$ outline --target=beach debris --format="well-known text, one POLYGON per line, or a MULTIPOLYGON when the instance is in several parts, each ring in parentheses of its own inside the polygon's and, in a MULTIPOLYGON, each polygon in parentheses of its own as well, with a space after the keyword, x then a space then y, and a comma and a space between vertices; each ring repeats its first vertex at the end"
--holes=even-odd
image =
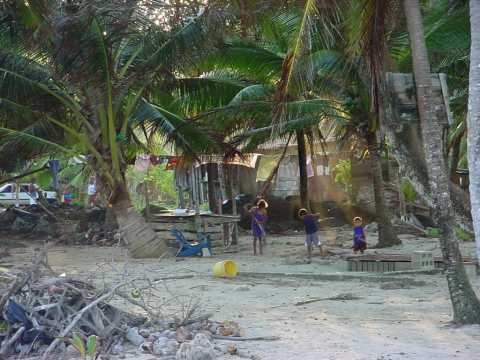
POLYGON ((307 304, 322 301, 345 301, 358 300, 362 298, 360 297, 350 293, 345 293, 343 294, 339 294, 332 297, 324 298, 314 298, 308 299, 301 301, 296 302, 295 305, 296 306, 306 305, 307 304))

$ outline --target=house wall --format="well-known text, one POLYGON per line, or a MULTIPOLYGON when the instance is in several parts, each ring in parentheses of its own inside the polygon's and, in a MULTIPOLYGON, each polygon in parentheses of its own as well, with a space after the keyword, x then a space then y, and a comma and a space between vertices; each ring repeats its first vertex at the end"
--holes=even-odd
MULTIPOLYGON (((332 169, 337 160, 330 158, 328 160, 323 156, 317 154, 314 161, 315 165, 311 164, 309 172, 314 175, 309 177, 309 192, 311 201, 315 202, 330 201, 335 201, 340 202, 346 199, 346 196, 342 189, 336 184, 332 175, 332 169), (312 168, 316 166, 316 171, 312 168)), ((292 196, 299 196, 299 190, 300 182, 298 160, 298 156, 292 154, 285 157, 280 164, 278 172, 271 189, 270 195, 285 199, 292 196)))
MULTIPOLYGON (((375 209, 374 192, 371 169, 367 162, 362 161, 352 164, 352 187, 356 202, 366 213, 375 214, 375 209)), ((386 161, 382 164, 385 192, 384 194, 386 205, 389 210, 391 215, 396 216, 400 216, 399 196, 399 187, 400 182, 398 169, 398 165, 393 161, 387 163, 386 161)))

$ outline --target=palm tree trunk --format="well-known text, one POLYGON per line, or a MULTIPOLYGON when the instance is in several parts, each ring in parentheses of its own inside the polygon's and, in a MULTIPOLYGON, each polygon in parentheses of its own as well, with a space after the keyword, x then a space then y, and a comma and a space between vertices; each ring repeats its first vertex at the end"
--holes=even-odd
POLYGON ((382 172, 381 160, 378 141, 375 134, 370 132, 366 137, 370 160, 370 165, 372 170, 373 178, 374 197, 375 205, 376 217, 378 224, 378 239, 377 248, 381 248, 393 246, 401 243, 392 225, 389 211, 385 203, 385 191, 382 172))
POLYGON ((457 238, 454 230, 455 222, 449 186, 449 172, 443 150, 443 125, 439 123, 432 105, 430 67, 424 34, 419 0, 404 0, 404 8, 411 45, 413 66, 417 95, 417 103, 422 132, 423 142, 428 175, 430 183, 433 206, 433 220, 442 231, 442 235, 440 240, 447 281, 453 308, 454 315, 453 322, 461 324, 467 324, 480 323, 480 303, 472 288, 464 268, 457 238))
POLYGON ((469 177, 470 183, 469 188, 473 222, 476 243, 477 263, 480 263, 480 0, 470 0, 471 47, 470 58, 469 91, 469 98, 468 109, 469 115, 467 118, 468 135, 467 142, 467 149, 469 169, 469 177))
POLYGON ((297 130, 296 133, 297 140, 298 160, 299 165, 300 185, 300 196, 301 206, 304 208, 309 209, 308 182, 306 151, 305 137, 304 130, 297 130))
POLYGON ((111 200, 111 204, 119 225, 119 229, 128 248, 130 256, 134 258, 157 258, 163 255, 167 250, 167 243, 162 239, 158 239, 156 233, 139 213, 135 210, 133 206, 127 190, 126 184, 119 184, 116 189, 115 195, 111 200))
POLYGON ((261 197, 265 197, 269 191, 274 179, 276 176, 280 167, 281 163, 285 157, 292 137, 293 133, 291 133, 285 145, 281 155, 276 164, 265 181, 264 184, 258 194, 261 197))

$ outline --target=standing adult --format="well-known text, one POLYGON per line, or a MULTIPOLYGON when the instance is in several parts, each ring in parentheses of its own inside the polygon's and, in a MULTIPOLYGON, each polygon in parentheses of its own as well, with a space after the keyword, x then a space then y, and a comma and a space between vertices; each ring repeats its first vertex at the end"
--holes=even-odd
POLYGON ((28 186, 29 197, 30 197, 29 201, 29 205, 36 205, 39 196, 38 195, 38 190, 35 184, 31 183, 28 186))
POLYGON ((88 201, 88 205, 92 207, 96 204, 97 196, 97 191, 96 180, 95 176, 91 176, 89 179, 89 181, 87 189, 88 201))

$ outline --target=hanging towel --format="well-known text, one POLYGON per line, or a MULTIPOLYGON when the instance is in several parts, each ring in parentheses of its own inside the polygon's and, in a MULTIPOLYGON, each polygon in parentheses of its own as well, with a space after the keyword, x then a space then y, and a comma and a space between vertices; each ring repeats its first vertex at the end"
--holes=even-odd
POLYGON ((150 155, 141 154, 136 156, 135 166, 135 170, 139 171, 144 173, 147 172, 150 165, 150 155))
POLYGON ((52 174, 52 184, 55 189, 57 189, 59 186, 59 176, 58 176, 60 169, 60 161, 58 160, 49 160, 48 164, 52 174))
POLYGON ((307 169, 307 177, 309 178, 314 176, 314 171, 311 157, 308 154, 307 159, 307 163, 306 161, 307 169))

